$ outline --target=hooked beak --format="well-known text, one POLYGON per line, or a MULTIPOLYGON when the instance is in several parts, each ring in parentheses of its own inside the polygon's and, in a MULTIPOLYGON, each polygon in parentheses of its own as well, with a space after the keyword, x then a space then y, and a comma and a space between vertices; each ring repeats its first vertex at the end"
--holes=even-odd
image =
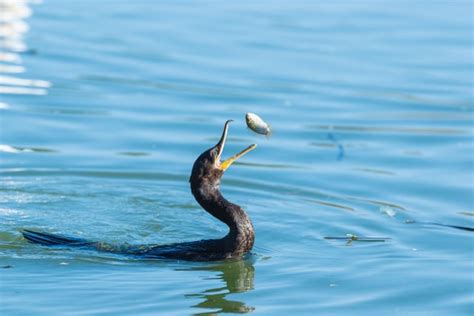
POLYGON ((218 150, 218 154, 217 154, 215 163, 219 169, 223 170, 221 171, 226 171, 230 166, 233 163, 238 159, 243 156, 257 147, 257 145, 253 144, 249 146, 245 149, 229 158, 221 162, 220 160, 225 144, 227 137, 229 124, 234 120, 229 120, 225 123, 223 132, 221 138, 217 144, 216 146, 218 150))

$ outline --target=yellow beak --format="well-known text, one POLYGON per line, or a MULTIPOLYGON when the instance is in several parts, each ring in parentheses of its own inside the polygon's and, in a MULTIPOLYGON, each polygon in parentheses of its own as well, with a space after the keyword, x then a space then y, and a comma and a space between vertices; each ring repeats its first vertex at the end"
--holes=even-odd
POLYGON ((256 148, 258 146, 255 144, 253 144, 248 147, 247 148, 222 162, 220 164, 219 168, 224 171, 228 169, 231 165, 233 163, 238 159, 249 152, 256 148))

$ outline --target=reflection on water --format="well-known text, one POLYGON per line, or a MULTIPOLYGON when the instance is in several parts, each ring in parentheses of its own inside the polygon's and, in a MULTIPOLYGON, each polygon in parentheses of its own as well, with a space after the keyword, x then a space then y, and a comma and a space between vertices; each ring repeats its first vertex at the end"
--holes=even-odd
MULTIPOLYGON (((43 95, 47 94, 47 89, 51 86, 50 82, 42 80, 35 80, 20 78, 13 74, 20 74, 25 72, 25 68, 22 64, 22 59, 20 55, 25 53, 36 54, 35 50, 29 50, 24 40, 25 33, 29 31, 29 26, 24 20, 30 17, 32 13, 30 6, 31 1, 21 0, 0 0, 0 35, 0 94, 14 94, 43 95)), ((9 109, 8 104, 0 103, 0 109, 9 109)))
POLYGON ((215 273, 217 279, 221 280, 223 284, 219 287, 208 289, 200 293, 187 295, 187 297, 198 297, 203 299, 202 302, 191 307, 212 310, 208 312, 197 313, 196 315, 213 315, 216 313, 247 313, 252 311, 256 308, 247 305, 243 302, 232 300, 226 298, 229 294, 240 293, 250 291, 254 289, 254 284, 255 270, 253 264, 248 260, 239 260, 237 261, 211 264, 206 266, 189 269, 191 271, 207 271, 215 273))
POLYGON ((207 95, 217 97, 215 96, 234 98, 250 98, 259 96, 255 92, 247 89, 233 86, 215 86, 209 87, 209 84, 205 85, 198 83, 189 84, 164 82, 158 82, 147 80, 139 80, 131 78, 101 76, 93 75, 88 75, 86 76, 81 76, 80 79, 93 82, 99 83, 127 85, 135 86, 167 91, 175 91, 181 93, 189 94, 190 93, 200 95, 207 95))
POLYGON ((311 125, 307 128, 318 130, 332 130, 342 132, 351 132, 384 133, 400 133, 419 134, 434 135, 438 134, 443 135, 468 135, 470 130, 465 130, 450 128, 427 128, 409 127, 411 128, 403 127, 388 127, 362 126, 358 126, 320 125, 311 125))
POLYGON ((30 147, 32 148, 25 147, 21 147, 6 145, 0 144, 0 152, 11 153, 35 152, 44 153, 54 153, 55 151, 51 149, 45 148, 38 148, 30 147))

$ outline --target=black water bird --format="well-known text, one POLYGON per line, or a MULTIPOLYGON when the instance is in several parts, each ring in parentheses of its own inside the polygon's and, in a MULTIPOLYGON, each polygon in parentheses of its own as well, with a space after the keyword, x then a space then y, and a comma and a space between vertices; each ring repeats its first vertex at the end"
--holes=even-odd
POLYGON ((56 245, 79 247, 120 254, 138 256, 142 258, 170 259, 200 261, 211 261, 242 257, 252 249, 255 237, 252 222, 244 210, 239 206, 225 199, 219 189, 221 177, 234 161, 257 147, 255 143, 239 153, 224 161, 220 160, 226 142, 230 120, 225 123, 222 135, 218 143, 213 147, 202 153, 194 163, 189 181, 192 193, 197 201, 205 210, 228 226, 229 230, 228 234, 222 238, 179 243, 164 245, 155 244, 149 245, 114 245, 102 242, 91 241, 29 230, 25 230, 21 233, 28 241, 52 247, 56 245))

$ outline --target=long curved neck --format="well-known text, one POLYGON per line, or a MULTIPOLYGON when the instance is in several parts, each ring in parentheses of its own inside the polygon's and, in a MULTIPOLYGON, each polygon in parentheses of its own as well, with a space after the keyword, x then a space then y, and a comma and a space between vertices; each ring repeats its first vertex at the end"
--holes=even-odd
POLYGON ((199 183, 195 183, 191 182, 191 190, 198 203, 208 212, 215 217, 226 224, 229 228, 229 234, 222 239, 222 241, 225 245, 226 251, 237 253, 246 253, 253 247, 254 239, 254 230, 250 219, 244 210, 239 206, 226 200, 222 195, 219 189, 219 182, 212 182, 203 181, 199 183))

